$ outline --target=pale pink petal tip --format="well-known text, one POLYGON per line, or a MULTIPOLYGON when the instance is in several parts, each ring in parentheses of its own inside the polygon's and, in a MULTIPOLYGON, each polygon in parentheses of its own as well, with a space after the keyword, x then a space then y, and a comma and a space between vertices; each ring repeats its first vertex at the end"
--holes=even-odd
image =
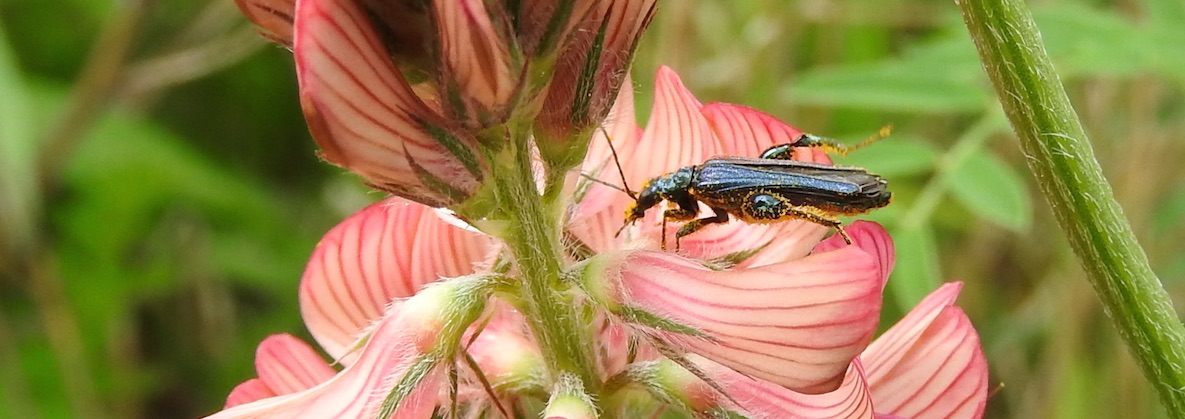
POLYGON ((979 338, 969 319, 961 309, 952 305, 961 287, 960 283, 949 283, 938 289, 925 299, 900 322, 878 339, 861 358, 868 367, 867 374, 879 411, 900 416, 922 418, 966 417, 975 418, 982 416, 987 397, 988 368, 979 338))
POLYGON ((296 337, 286 334, 271 335, 259 344, 256 354, 256 368, 260 378, 277 394, 287 394, 310 388, 333 377, 336 372, 311 346, 296 337))
POLYGON ((227 399, 226 408, 274 396, 292 393, 310 388, 333 377, 336 372, 306 342, 287 334, 277 334, 265 338, 257 347, 255 362, 256 370, 259 377, 247 381, 234 388, 227 399))
POLYGON ((707 121, 700 112, 701 104, 684 86, 678 75, 668 67, 661 67, 656 78, 655 95, 650 118, 637 149, 631 154, 648 159, 643 163, 623 162, 627 177, 632 184, 638 184, 650 178, 676 169, 683 166, 701 163, 708 158, 720 154, 719 141, 715 138, 707 121))
POLYGON ((261 380, 257 378, 253 378, 240 384, 233 389, 228 396, 223 409, 228 409, 235 406, 275 396, 278 395, 261 380))
MULTIPOLYGON (((348 366, 329 380, 306 390, 238 405, 211 416, 211 418, 305 417, 316 418, 373 418, 385 398, 409 369, 439 337, 441 322, 438 308, 440 293, 436 293, 428 298, 414 298, 393 306, 375 326, 373 333, 359 352, 355 363, 348 366)), ((400 404, 392 417, 411 419, 430 418, 439 401, 443 383, 443 373, 437 368, 429 372, 400 404)))
POLYGON ((724 154, 740 156, 757 157, 765 150, 776 145, 793 143, 804 133, 770 115, 752 108, 739 105, 723 103, 711 103, 704 106, 703 113, 713 128, 715 133, 721 140, 724 154))

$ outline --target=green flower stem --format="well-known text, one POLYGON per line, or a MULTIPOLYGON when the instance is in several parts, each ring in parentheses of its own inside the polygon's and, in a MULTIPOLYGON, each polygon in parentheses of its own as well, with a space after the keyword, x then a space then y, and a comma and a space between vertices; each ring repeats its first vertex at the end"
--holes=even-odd
POLYGON ((1029 164, 1060 225, 1082 263, 1107 312, 1150 382, 1156 389, 1170 417, 1185 417, 1185 351, 1185 329, 1175 314, 1170 299, 1152 270, 1099 167, 1084 131, 1045 52, 1036 27, 1022 0, 958 0, 964 19, 1004 108, 1020 140, 1029 164))
POLYGON ((500 176, 496 176, 500 208, 506 212, 507 225, 503 237, 514 256, 522 280, 520 297, 526 302, 522 309, 539 346, 546 364, 555 380, 566 374, 579 377, 585 389, 593 390, 599 387, 593 361, 592 345, 587 332, 590 328, 584 324, 575 304, 561 292, 560 275, 563 267, 560 217, 543 204, 534 179, 527 141, 514 141, 513 162, 502 165, 500 176))

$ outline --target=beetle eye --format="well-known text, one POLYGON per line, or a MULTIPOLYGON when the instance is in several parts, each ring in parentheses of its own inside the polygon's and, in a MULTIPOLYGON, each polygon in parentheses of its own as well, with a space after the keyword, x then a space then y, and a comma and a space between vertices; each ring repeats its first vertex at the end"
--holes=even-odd
POLYGON ((776 197, 769 194, 756 194, 751 199, 753 211, 756 215, 769 215, 775 217, 780 216, 784 203, 776 197))

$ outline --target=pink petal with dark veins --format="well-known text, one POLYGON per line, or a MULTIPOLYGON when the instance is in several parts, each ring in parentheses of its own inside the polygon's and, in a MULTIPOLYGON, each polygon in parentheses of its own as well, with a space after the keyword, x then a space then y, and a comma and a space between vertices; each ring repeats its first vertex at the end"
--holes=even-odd
POLYGON ((478 264, 486 260, 494 244, 489 237, 453 226, 440 218, 428 207, 392 198, 371 205, 349 217, 325 235, 314 251, 302 280, 300 293, 301 309, 305 322, 311 333, 328 354, 336 359, 343 356, 363 329, 381 316, 385 307, 394 299, 411 296, 426 284, 445 278, 475 273, 478 264))
POLYGON ((978 335, 964 312, 953 304, 961 287, 961 283, 948 283, 929 295, 904 318, 880 337, 860 356, 867 368, 867 375, 878 411, 904 417, 921 418, 943 418, 954 417, 977 418, 983 415, 987 397, 988 368, 978 335))

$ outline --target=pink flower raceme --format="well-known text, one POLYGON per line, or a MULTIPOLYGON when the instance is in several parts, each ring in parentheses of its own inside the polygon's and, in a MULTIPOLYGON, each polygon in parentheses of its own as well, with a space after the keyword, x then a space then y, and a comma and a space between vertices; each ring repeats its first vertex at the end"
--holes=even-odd
MULTIPOLYGON (((978 417, 986 400, 986 366, 974 329, 953 302, 958 286, 949 285, 939 290, 882 337, 869 345, 877 324, 883 286, 893 262, 892 242, 879 225, 858 221, 847 228, 856 243, 847 246, 835 236, 820 243, 828 229, 802 220, 754 226, 739 222, 713 226, 684 238, 681 254, 656 251, 662 230, 656 214, 614 238, 629 197, 600 184, 584 184, 574 176, 571 185, 580 199, 570 207, 568 230, 593 256, 583 267, 586 297, 573 300, 597 311, 599 379, 612 382, 649 368, 657 380, 646 385, 661 400, 691 411, 725 410, 753 417, 870 417, 874 414, 919 417, 978 417), (663 361, 659 353, 675 357, 679 364, 663 361)), ((572 377, 550 377, 529 332, 512 306, 492 300, 484 320, 471 325, 460 348, 475 367, 460 368, 458 388, 452 391, 442 377, 446 361, 412 374, 417 361, 456 354, 439 350, 440 326, 447 323, 443 295, 485 273, 504 272, 495 260, 502 250, 496 241, 422 205, 390 199, 361 210, 329 233, 315 251, 301 285, 302 312, 313 336, 345 369, 335 373, 289 337, 271 338, 262 344, 257 362, 260 377, 237 388, 218 417, 248 417, 289 412, 330 412, 354 418, 373 415, 396 384, 420 376, 404 393, 398 417, 416 417, 453 398, 464 413, 509 409, 519 398, 551 393, 547 416, 590 417, 597 409, 572 377), (443 277, 459 277, 437 286, 423 287, 443 277)), ((767 146, 791 141, 802 133, 758 111, 727 104, 702 105, 684 89, 674 73, 664 68, 659 74, 652 120, 643 131, 633 121, 631 91, 622 90, 606 128, 624 158, 626 177, 630 184, 716 154, 754 155, 767 146)), ((609 150, 597 141, 583 167, 605 179, 616 170, 605 165, 609 150)), ((625 418, 647 413, 612 410, 601 414, 625 418)), ((826 162, 826 157, 813 151, 797 157, 826 162)))
MULTIPOLYGON (((435 207, 456 206, 476 194, 491 170, 482 149, 496 149, 507 140, 507 126, 534 119, 545 100, 558 110, 557 101, 584 106, 563 106, 563 112, 541 119, 561 122, 541 125, 555 127, 581 123, 579 130, 587 129, 602 118, 620 85, 640 33, 649 21, 656 0, 632 1, 592 0, 507 2, 472 0, 439 1, 317 0, 236 0, 245 15, 262 28, 265 36, 293 49, 302 105, 309 127, 325 159, 359 174, 379 189, 435 207)), ((561 151, 584 147, 585 143, 569 144, 576 136, 552 137, 561 151)))

